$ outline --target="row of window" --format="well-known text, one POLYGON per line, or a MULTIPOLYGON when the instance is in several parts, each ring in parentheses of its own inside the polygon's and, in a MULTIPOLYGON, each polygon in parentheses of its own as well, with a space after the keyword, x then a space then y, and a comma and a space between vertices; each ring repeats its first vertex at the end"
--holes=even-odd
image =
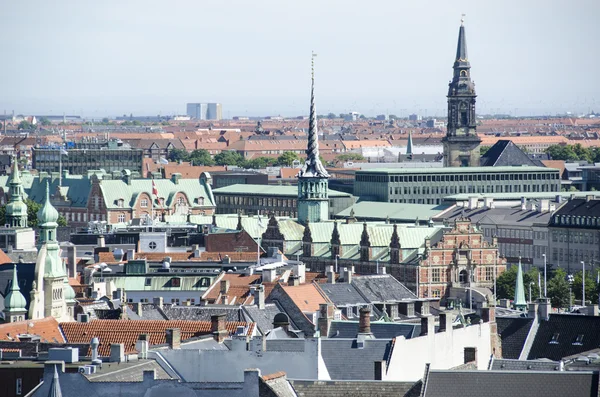
POLYGON ((600 226, 600 218, 596 217, 588 216, 582 216, 560 215, 554 215, 554 223, 558 225, 586 226, 592 226, 596 227, 600 226))
POLYGON ((543 184, 528 184, 524 185, 498 185, 476 186, 471 185, 437 186, 415 186, 389 187, 389 194, 391 195, 441 195, 447 195, 471 193, 510 193, 533 192, 538 192, 555 191, 558 186, 543 184))
MULTIPOLYGON (((434 283, 444 282, 448 282, 448 269, 446 268, 435 267, 430 269, 431 273, 431 282, 434 283)), ((477 269, 479 272, 479 280, 475 281, 492 281, 494 277, 494 266, 487 266, 485 267, 480 267, 477 269)))
POLYGON ((553 248, 552 255, 552 260, 559 263, 562 261, 576 262, 580 261, 589 262, 598 260, 598 254, 597 250, 581 249, 573 249, 553 248))
POLYGON ((482 181, 503 181, 520 180, 524 181, 539 180, 554 180, 559 178, 557 172, 546 172, 544 173, 504 173, 494 174, 490 173, 482 174, 457 174, 435 175, 404 175, 396 176, 380 175, 356 174, 356 182, 381 182, 385 183, 422 182, 443 182, 482 181))
POLYGON ((595 232, 591 232, 558 230, 554 230, 552 233, 552 242, 563 242, 585 244, 600 244, 600 234, 595 232))
POLYGON ((258 206, 265 206, 288 207, 297 207, 297 199, 266 198, 262 197, 234 196, 227 196, 217 195, 216 198, 217 204, 241 205, 258 206))

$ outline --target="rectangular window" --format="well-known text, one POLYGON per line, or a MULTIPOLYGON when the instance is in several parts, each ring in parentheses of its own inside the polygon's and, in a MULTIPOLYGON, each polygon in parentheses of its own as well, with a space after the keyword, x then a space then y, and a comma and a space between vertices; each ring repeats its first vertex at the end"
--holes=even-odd
POLYGON ((431 271, 432 277, 432 282, 436 283, 441 281, 441 273, 440 268, 432 268, 432 273, 431 271))
POLYGON ((17 378, 16 381, 16 387, 15 394, 18 395, 22 395, 22 378, 17 378))
POLYGON ((151 277, 150 279, 149 277, 145 279, 145 286, 151 286, 151 280, 152 282, 151 277))

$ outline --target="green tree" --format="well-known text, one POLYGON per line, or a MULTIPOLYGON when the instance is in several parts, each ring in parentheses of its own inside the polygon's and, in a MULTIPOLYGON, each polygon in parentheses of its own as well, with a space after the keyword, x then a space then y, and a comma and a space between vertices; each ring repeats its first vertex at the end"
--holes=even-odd
POLYGON ((214 160, 217 165, 228 165, 243 166, 245 160, 242 155, 235 151, 222 151, 222 152, 214 156, 214 160))
MULTIPOLYGON (((585 277, 585 281, 586 301, 590 301, 594 304, 598 304, 598 292, 595 275, 588 271, 586 271, 585 277)), ((584 297, 582 296, 583 284, 583 275, 581 270, 574 275, 574 281, 572 286, 572 290, 575 298, 580 300, 584 297)))
POLYGON ((273 164, 274 163, 274 159, 267 157, 258 157, 251 160, 246 161, 243 166, 245 168, 260 169, 265 168, 273 164))
MULTIPOLYGON (((516 280, 518 265, 513 265, 506 271, 501 274, 497 279, 496 283, 497 297, 500 299, 514 299, 516 280)), ((539 272, 537 268, 533 268, 527 272, 524 272, 523 277, 523 284, 525 289, 526 299, 529 299, 529 287, 531 283, 532 297, 535 301, 539 296, 538 276, 539 272)))
POLYGON ((327 116, 328 119, 335 119, 336 117, 337 116, 333 113, 329 113, 327 116))
MULTIPOLYGON (((38 223, 37 213, 41 209, 42 205, 30 199, 26 199, 25 204, 27 205, 28 219, 28 226, 33 228, 37 227, 38 223)), ((0 207, 0 224, 6 224, 6 205, 0 207)), ((57 222, 59 226, 67 226, 66 219, 62 215, 58 218, 57 222)))
POLYGON ((553 276, 548 282, 548 295, 551 301, 552 306, 559 308, 564 308, 568 307, 570 299, 569 294, 569 284, 566 279, 566 272, 561 268, 557 268, 554 272, 553 276))
POLYGON ((194 165, 199 165, 210 166, 214 165, 215 162, 210 154, 207 150, 203 149, 194 149, 189 155, 188 161, 192 161, 194 165))
POLYGON ((51 125, 51 123, 49 119, 45 117, 41 117, 43 118, 40 118, 39 123, 43 126, 47 126, 51 125))
POLYGON ((293 152, 287 151, 289 152, 285 152, 277 158, 277 160, 276 164, 280 166, 292 166, 293 162, 300 159, 298 155, 294 152, 293 152))
POLYGON ((18 130, 32 130, 36 129, 36 126, 28 121, 27 120, 23 120, 17 125, 18 130))
POLYGON ((352 160, 360 161, 365 160, 364 156, 363 156, 359 153, 345 153, 337 156, 336 159, 337 160, 341 162, 352 160))
POLYGON ((170 161, 176 162, 183 161, 188 161, 189 159, 189 154, 186 150, 182 149, 173 149, 169 152, 168 159, 170 161))

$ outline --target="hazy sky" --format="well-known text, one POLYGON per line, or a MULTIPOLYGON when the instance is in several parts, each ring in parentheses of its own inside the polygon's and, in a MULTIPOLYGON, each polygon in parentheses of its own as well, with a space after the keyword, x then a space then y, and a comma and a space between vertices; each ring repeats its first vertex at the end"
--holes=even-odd
POLYGON ((240 115, 296 115, 308 113, 311 49, 316 52, 317 109, 319 113, 358 111, 368 115, 391 113, 404 116, 410 112, 445 114, 447 85, 451 77, 461 13, 466 13, 467 44, 478 97, 478 113, 500 111, 519 115, 546 112, 600 110, 600 0, 505 0, 501 1, 351 0, 212 0, 122 0, 26 1, 2 0, 0 41, 3 52, 0 112, 70 114, 93 116, 130 114, 141 115, 185 113, 185 102, 221 102, 225 117, 240 115))

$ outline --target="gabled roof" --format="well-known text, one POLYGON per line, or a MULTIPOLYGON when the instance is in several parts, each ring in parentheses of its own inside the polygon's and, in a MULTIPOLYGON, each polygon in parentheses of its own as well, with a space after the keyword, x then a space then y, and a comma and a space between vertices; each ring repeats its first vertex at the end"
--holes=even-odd
POLYGON ((60 330, 59 325, 55 318, 51 317, 46 317, 46 318, 35 320, 31 320, 2 324, 0 326, 0 340, 7 341, 19 341, 17 336, 20 334, 30 334, 40 336, 42 342, 62 343, 66 342, 60 330))
POLYGON ((302 312, 315 312, 319 311, 319 305, 327 302, 328 300, 322 295, 314 284, 302 284, 297 286, 281 286, 287 295, 302 312))
POLYGON ((533 318, 513 317, 497 317, 496 320, 498 328, 498 333, 501 338, 502 344, 502 357, 508 359, 518 359, 522 351, 533 322, 533 318))
POLYGON ((528 359, 533 359, 546 358, 552 360, 560 360, 564 357, 569 356, 594 349, 600 347, 600 317, 596 316, 571 315, 567 314, 550 314, 549 320, 540 322, 539 327, 529 353, 528 359))
POLYGON ((403 284, 398 281, 391 275, 384 275, 353 276, 352 283, 360 294, 369 302, 374 303, 393 301, 400 301, 406 299, 417 299, 419 298, 403 284))
POLYGON ((510 140, 498 140, 481 158, 481 166, 520 166, 524 165, 531 166, 545 166, 538 160, 533 160, 522 150, 510 140))
POLYGON ((337 307, 346 306, 366 305, 368 303, 364 298, 357 290, 353 284, 343 283, 337 283, 333 284, 327 283, 322 284, 317 284, 317 288, 333 302, 337 307))
MULTIPOLYGON (((99 356, 108 356, 110 352, 110 344, 117 343, 124 343, 125 353, 135 352, 135 344, 141 334, 148 334, 150 346, 166 343, 166 330, 178 328, 181 330, 181 341, 194 337, 211 334, 211 322, 203 321, 173 320, 94 320, 87 323, 73 322, 60 323, 60 327, 68 343, 87 343, 95 336, 100 340, 99 356)), ((234 333, 239 325, 247 328, 247 334, 253 334, 254 323, 238 322, 226 322, 226 328, 230 334, 234 333)))
POLYGON ((321 340, 321 353, 329 374, 332 379, 341 380, 374 380, 374 362, 385 360, 390 356, 393 343, 393 340, 387 339, 374 339, 365 341, 363 348, 358 348, 356 339, 347 339, 325 338, 321 340))

